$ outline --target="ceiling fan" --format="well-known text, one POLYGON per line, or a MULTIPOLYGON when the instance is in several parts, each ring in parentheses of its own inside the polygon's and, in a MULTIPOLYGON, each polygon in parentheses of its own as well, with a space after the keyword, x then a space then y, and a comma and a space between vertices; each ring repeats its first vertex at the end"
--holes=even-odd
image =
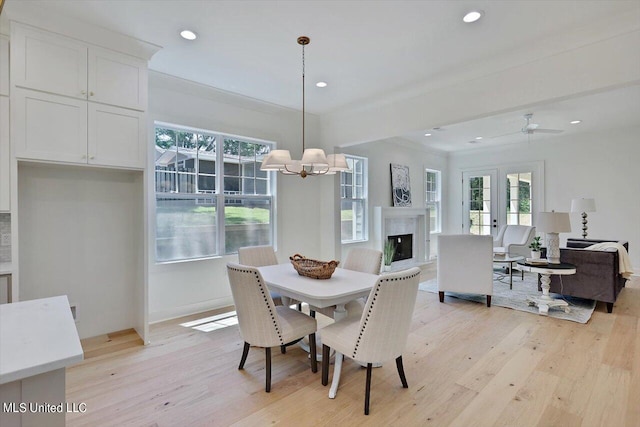
POLYGON ((532 118, 534 113, 528 113, 523 116, 526 121, 526 125, 521 129, 521 132, 528 135, 536 133, 558 134, 563 132, 563 130, 555 129, 548 129, 540 128, 538 123, 531 123, 532 118))

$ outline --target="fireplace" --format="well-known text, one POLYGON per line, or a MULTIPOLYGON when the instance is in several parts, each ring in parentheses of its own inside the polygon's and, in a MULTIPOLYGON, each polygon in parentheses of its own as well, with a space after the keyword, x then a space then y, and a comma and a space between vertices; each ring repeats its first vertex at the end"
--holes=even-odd
POLYGON ((400 235, 393 235, 387 236, 388 241, 392 242, 395 248, 395 253, 393 258, 393 262, 409 259, 413 258, 413 234, 402 234, 400 235))
POLYGON ((394 270, 398 270, 422 265, 428 262, 429 244, 428 210, 424 208, 394 207, 382 207, 376 206, 374 210, 374 241, 376 246, 382 250, 387 242, 391 241, 396 247, 396 252, 392 266, 394 270))

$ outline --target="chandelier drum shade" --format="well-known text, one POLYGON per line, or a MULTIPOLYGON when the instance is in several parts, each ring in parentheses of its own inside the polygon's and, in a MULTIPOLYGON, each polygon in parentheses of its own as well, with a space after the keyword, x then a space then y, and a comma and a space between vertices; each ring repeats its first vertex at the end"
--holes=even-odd
POLYGON ((324 150, 316 148, 305 148, 305 54, 304 47, 310 43, 309 37, 301 36, 296 40, 302 47, 302 156, 301 160, 292 160, 289 150, 272 150, 264 159, 261 165, 260 169, 264 171, 278 171, 283 174, 288 175, 298 175, 304 179, 308 176, 333 175, 337 172, 350 170, 344 154, 335 154, 325 155, 324 150))

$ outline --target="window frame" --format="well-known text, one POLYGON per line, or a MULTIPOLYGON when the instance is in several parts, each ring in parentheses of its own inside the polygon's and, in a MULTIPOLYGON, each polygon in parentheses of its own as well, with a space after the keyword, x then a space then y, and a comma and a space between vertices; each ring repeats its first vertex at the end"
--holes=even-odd
POLYGON ((442 233, 442 172, 439 170, 429 168, 425 168, 425 174, 424 178, 425 186, 425 207, 429 210, 432 206, 436 211, 436 222, 435 227, 430 223, 433 229, 429 230, 430 234, 442 233), (436 201, 430 202, 429 200, 428 177, 431 172, 436 175, 436 201))
MULTIPOLYGON (((344 153, 348 163, 358 161, 362 162, 362 197, 353 197, 356 192, 357 183, 355 167, 352 166, 350 171, 340 172, 340 180, 339 184, 340 200, 338 207, 340 214, 340 234, 341 244, 349 244, 369 241, 369 236, 368 183, 368 158, 344 153), (358 239, 343 239, 342 232, 342 221, 341 217, 342 209, 342 203, 345 201, 351 201, 354 203, 361 204, 363 213, 362 226, 362 238, 358 239), (345 192, 343 190, 345 186, 344 181, 345 174, 352 174, 351 192, 352 196, 351 198, 344 197, 345 192)), ((354 228, 352 231, 352 238, 357 232, 354 228)))
MULTIPOLYGON (((230 177, 225 170, 225 159, 224 142, 228 140, 269 146, 269 152, 277 147, 275 142, 237 135, 159 121, 153 121, 153 136, 154 151, 156 147, 156 129, 160 128, 180 132, 186 132, 208 136, 213 136, 215 140, 215 159, 214 174, 208 173, 202 176, 214 176, 215 190, 199 191, 199 151, 196 149, 194 180, 196 192, 180 191, 178 180, 180 172, 175 169, 175 191, 162 192, 158 191, 156 164, 154 159, 153 168, 153 207, 155 220, 153 224, 153 240, 155 244, 154 256, 156 264, 166 264, 207 259, 218 258, 237 253, 237 250, 227 252, 226 245, 225 207, 228 200, 262 200, 267 202, 269 206, 269 238, 271 243, 276 249, 277 223, 276 209, 277 195, 277 172, 267 170, 265 178, 259 177, 255 170, 253 176, 246 176, 244 168, 240 167, 239 179, 241 188, 245 180, 253 178, 254 182, 253 188, 254 194, 233 194, 224 191, 225 179, 230 177), (166 195, 170 198, 214 200, 215 212, 214 224, 217 235, 215 253, 211 255, 158 261, 157 210, 158 195, 166 195), (266 194, 255 194, 258 180, 266 182, 266 194)), ((179 147, 175 150, 179 152, 179 147)))

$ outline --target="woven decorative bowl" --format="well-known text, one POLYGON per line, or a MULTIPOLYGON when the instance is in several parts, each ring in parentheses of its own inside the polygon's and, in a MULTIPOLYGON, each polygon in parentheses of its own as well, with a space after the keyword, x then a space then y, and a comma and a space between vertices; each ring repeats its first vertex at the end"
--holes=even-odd
POLYGON ((291 262, 299 275, 316 279, 329 279, 332 275, 339 263, 340 262, 334 260, 326 262, 307 258, 299 254, 296 254, 290 257, 291 262))

